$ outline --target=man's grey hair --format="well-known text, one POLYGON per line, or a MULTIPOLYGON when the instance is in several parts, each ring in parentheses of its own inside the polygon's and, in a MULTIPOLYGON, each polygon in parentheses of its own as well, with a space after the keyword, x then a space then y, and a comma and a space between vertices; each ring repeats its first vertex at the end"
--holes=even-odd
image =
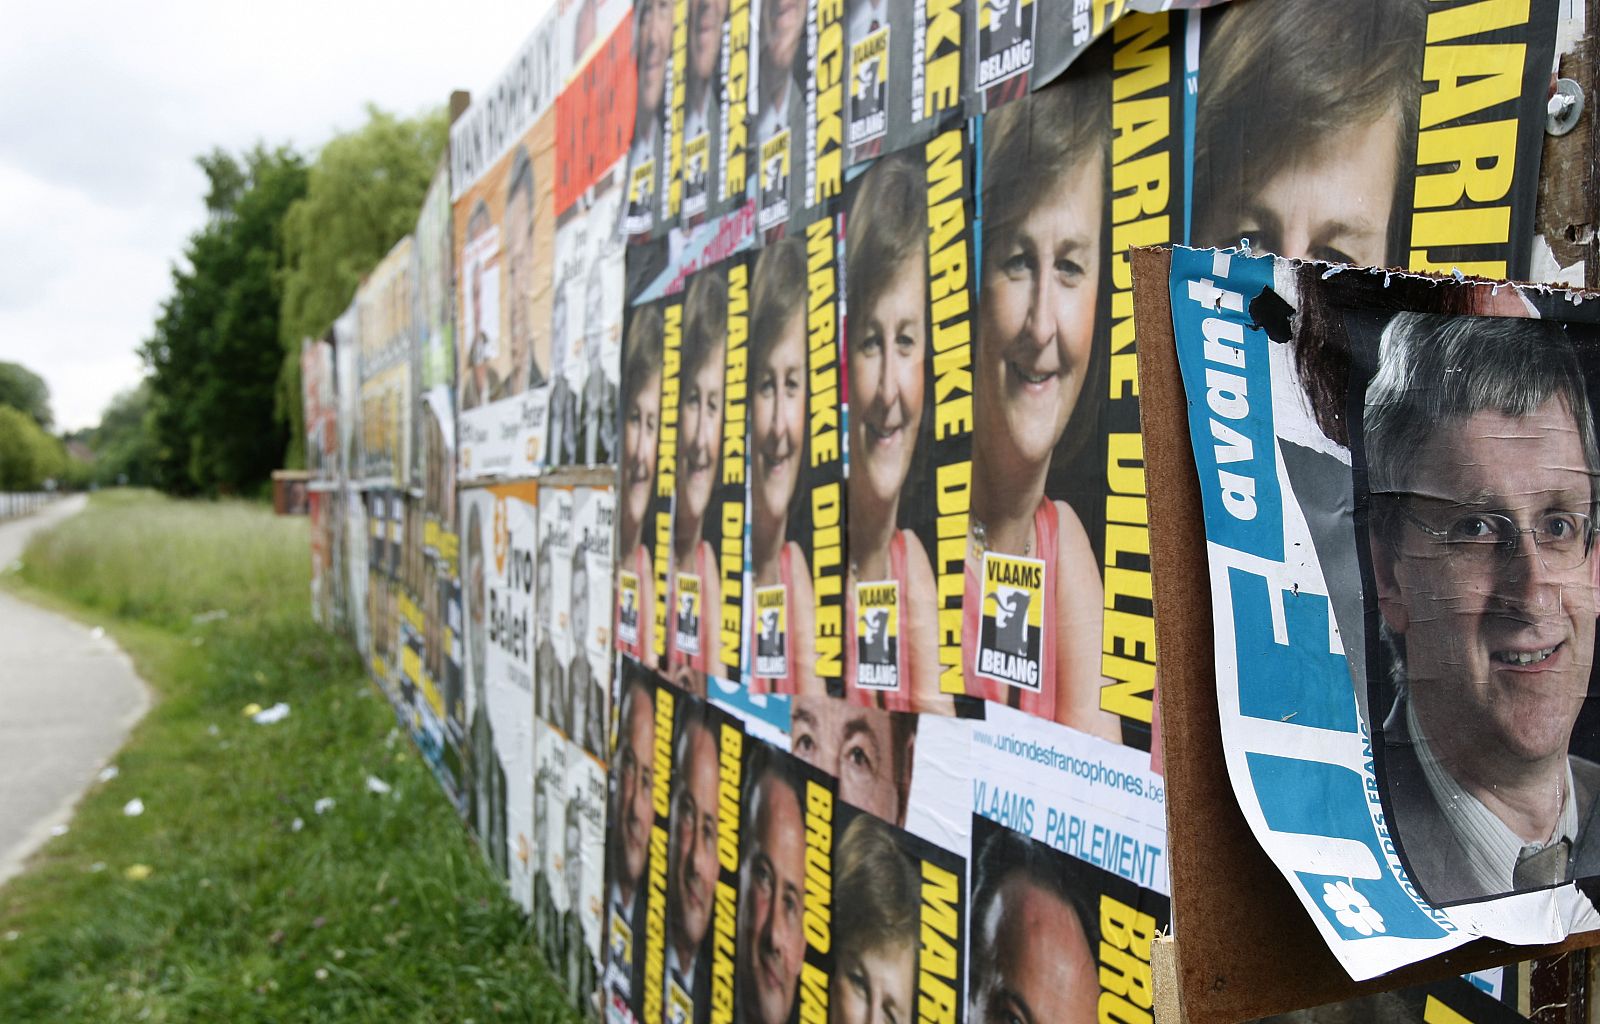
MULTIPOLYGON (((1377 370, 1367 387, 1362 427, 1371 496, 1396 498, 1411 494, 1420 456, 1433 431, 1446 421, 1490 410, 1511 417, 1527 416, 1558 396, 1575 419, 1591 484, 1590 515, 1594 515, 1594 481, 1600 473, 1600 456, 1591 406, 1578 356, 1562 324, 1537 318, 1457 317, 1403 312, 1392 319, 1381 336, 1377 370)), ((1398 526, 1392 501, 1381 501, 1374 506, 1373 527, 1375 535, 1389 542, 1398 526)))

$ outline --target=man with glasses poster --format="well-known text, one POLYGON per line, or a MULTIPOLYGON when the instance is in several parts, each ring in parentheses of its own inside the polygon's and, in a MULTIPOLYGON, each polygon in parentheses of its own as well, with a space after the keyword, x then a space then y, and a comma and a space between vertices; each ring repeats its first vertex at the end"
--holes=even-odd
POLYGON ((1361 433, 1368 476, 1370 549, 1376 601, 1398 696, 1383 727, 1380 769, 1387 786, 1389 821, 1416 884, 1434 903, 1451 903, 1546 887, 1600 872, 1600 842, 1592 825, 1600 766, 1568 753, 1573 730, 1588 691, 1594 652, 1600 559, 1594 556, 1595 479, 1600 466, 1591 406, 1577 352, 1561 324, 1525 318, 1453 317, 1408 313, 1396 316, 1383 330, 1376 372, 1366 389, 1361 433))

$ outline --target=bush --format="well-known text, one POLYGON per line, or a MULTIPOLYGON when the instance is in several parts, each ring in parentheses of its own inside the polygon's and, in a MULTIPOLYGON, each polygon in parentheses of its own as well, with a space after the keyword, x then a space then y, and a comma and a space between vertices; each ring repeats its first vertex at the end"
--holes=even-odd
POLYGON ((15 491, 28 491, 41 489, 47 480, 60 480, 67 468, 67 454, 60 440, 49 435, 27 414, 9 406, 0 405, 0 490, 15 491))

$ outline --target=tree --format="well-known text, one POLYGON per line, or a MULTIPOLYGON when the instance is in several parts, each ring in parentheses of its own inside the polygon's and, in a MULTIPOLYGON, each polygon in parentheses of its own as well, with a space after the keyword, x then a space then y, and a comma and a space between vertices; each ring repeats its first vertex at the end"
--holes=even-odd
POLYGON ((39 426, 47 430, 51 427, 53 418, 49 403, 49 390, 44 380, 36 374, 17 363, 0 361, 0 406, 7 406, 25 413, 39 426))
POLYGON ((121 484, 148 486, 157 482, 157 442, 152 417, 152 385, 147 378, 135 388, 117 394, 102 414, 100 422, 85 439, 95 453, 93 480, 106 485, 121 484))
POLYGON ((28 491, 40 489, 47 480, 60 480, 67 468, 67 456, 62 442, 49 434, 25 412, 8 405, 0 405, 0 491, 28 491))
POLYGON ((306 193, 289 208, 284 224, 285 262, 280 330, 282 370, 280 378, 279 412, 290 428, 290 465, 303 466, 304 434, 299 361, 301 339, 321 337, 348 305, 361 279, 399 240, 414 229, 421 205, 444 151, 449 123, 442 108, 414 118, 399 118, 369 104, 367 125, 328 141, 310 168, 306 193))
POLYGON ((283 218, 290 205, 305 193, 307 175, 303 159, 285 147, 269 150, 260 144, 240 159, 218 149, 198 160, 210 183, 207 225, 192 235, 184 254, 186 265, 173 268, 173 294, 164 303, 152 337, 140 351, 150 371, 150 422, 156 442, 155 483, 174 492, 241 493, 264 486, 281 462, 288 436, 275 411, 275 392, 281 357, 278 322, 282 299, 283 218))

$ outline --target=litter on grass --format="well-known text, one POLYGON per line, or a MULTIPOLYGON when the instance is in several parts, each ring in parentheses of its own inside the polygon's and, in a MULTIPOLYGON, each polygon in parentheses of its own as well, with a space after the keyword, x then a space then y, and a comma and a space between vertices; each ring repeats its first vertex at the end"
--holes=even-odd
POLYGON ((127 802, 124 806, 123 811, 124 815, 130 817, 136 817, 142 815, 145 810, 145 806, 141 798, 135 797, 127 802))
POLYGON ((366 787, 369 792, 379 795, 384 795, 389 794, 392 790, 392 786, 377 776, 369 775, 366 780, 366 787))
POLYGON ((69 827, 63 824, 54 825, 50 830, 51 837, 59 837, 68 833, 69 827))
POLYGON ((297 817, 291 821, 291 831, 297 833, 303 830, 305 824, 303 818, 297 817))
POLYGON ((317 815, 321 815, 334 808, 336 803, 334 799, 330 797, 324 797, 316 800, 313 806, 314 811, 317 815))
POLYGON ((104 767, 98 774, 98 778, 100 782, 105 783, 115 779, 119 773, 119 768, 115 764, 104 767))
POLYGON ((278 723, 290 715, 290 707, 287 703, 279 702, 269 708, 256 712, 251 716, 253 721, 259 725, 269 725, 278 723))

